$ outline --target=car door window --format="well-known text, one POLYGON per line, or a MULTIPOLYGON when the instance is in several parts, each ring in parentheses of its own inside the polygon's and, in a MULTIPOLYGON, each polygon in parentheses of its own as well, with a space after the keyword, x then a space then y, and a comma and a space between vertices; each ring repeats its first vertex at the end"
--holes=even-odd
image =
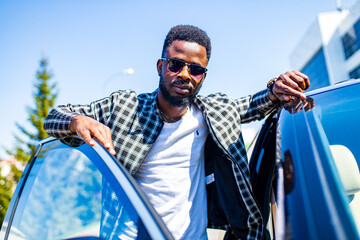
POLYGON ((140 218, 121 187, 115 183, 103 169, 101 158, 86 144, 76 148, 69 147, 57 141, 43 148, 34 162, 19 199, 12 222, 8 239, 74 239, 80 237, 89 237, 105 239, 146 239, 150 238, 140 218))
POLYGON ((359 169, 360 163, 360 148, 359 137, 360 129, 359 125, 360 109, 360 98, 359 94, 360 89, 360 85, 358 84, 353 86, 341 88, 335 92, 327 92, 314 96, 316 103, 315 107, 311 114, 314 116, 314 121, 322 132, 322 138, 326 145, 328 152, 331 157, 328 164, 333 164, 333 170, 337 172, 340 178, 343 189, 341 192, 345 197, 349 207, 349 211, 352 215, 359 233, 360 233, 360 173, 359 169), (331 101, 327 100, 331 98, 331 101))

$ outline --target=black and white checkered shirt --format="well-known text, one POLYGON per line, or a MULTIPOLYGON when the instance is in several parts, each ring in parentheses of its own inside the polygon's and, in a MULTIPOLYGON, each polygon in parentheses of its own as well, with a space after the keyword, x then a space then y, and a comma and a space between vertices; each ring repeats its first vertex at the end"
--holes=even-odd
MULTIPOLYGON (((156 101, 157 91, 137 95, 133 90, 115 92, 108 97, 91 103, 87 105, 62 105, 52 110, 44 122, 44 128, 48 134, 58 138, 68 137, 73 134, 69 128, 72 116, 82 114, 91 117, 106 125, 111 129, 113 142, 117 158, 130 172, 134 176, 160 133, 164 124, 163 120, 158 110, 156 101)), ((262 219, 260 211, 254 199, 250 188, 248 163, 246 152, 241 133, 241 123, 262 119, 274 108, 274 104, 268 97, 268 91, 264 91, 235 100, 223 94, 213 94, 206 97, 199 96, 193 101, 201 110, 207 123, 211 136, 226 155, 233 159, 232 170, 241 196, 248 214, 247 224, 249 229, 248 239, 259 239, 262 235, 262 219)))

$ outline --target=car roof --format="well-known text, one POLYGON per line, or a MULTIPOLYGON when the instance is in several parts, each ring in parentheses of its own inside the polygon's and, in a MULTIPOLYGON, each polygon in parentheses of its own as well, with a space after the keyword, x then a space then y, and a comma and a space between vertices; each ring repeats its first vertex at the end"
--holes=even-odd
POLYGON ((329 86, 313 90, 306 93, 304 94, 307 96, 312 96, 320 93, 324 93, 325 92, 334 90, 339 88, 343 88, 348 86, 360 84, 360 79, 348 79, 350 80, 345 80, 334 84, 329 86))

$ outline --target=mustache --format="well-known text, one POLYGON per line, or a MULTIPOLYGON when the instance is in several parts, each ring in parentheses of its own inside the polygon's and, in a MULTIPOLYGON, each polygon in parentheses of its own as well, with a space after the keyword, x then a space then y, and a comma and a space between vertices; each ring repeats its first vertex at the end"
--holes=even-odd
POLYGON ((189 89, 192 89, 192 87, 189 83, 189 82, 179 79, 180 80, 176 80, 171 84, 176 85, 182 85, 180 86, 185 87, 189 89))

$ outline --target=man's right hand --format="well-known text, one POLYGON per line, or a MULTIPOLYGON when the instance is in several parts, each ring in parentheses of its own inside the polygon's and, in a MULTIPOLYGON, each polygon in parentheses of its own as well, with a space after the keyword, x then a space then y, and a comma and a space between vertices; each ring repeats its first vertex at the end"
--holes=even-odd
POLYGON ((91 146, 95 145, 94 139, 96 139, 111 153, 109 154, 115 155, 115 152, 112 141, 110 128, 99 122, 89 117, 81 115, 77 115, 72 118, 70 125, 70 130, 74 133, 83 138, 85 142, 91 146))

